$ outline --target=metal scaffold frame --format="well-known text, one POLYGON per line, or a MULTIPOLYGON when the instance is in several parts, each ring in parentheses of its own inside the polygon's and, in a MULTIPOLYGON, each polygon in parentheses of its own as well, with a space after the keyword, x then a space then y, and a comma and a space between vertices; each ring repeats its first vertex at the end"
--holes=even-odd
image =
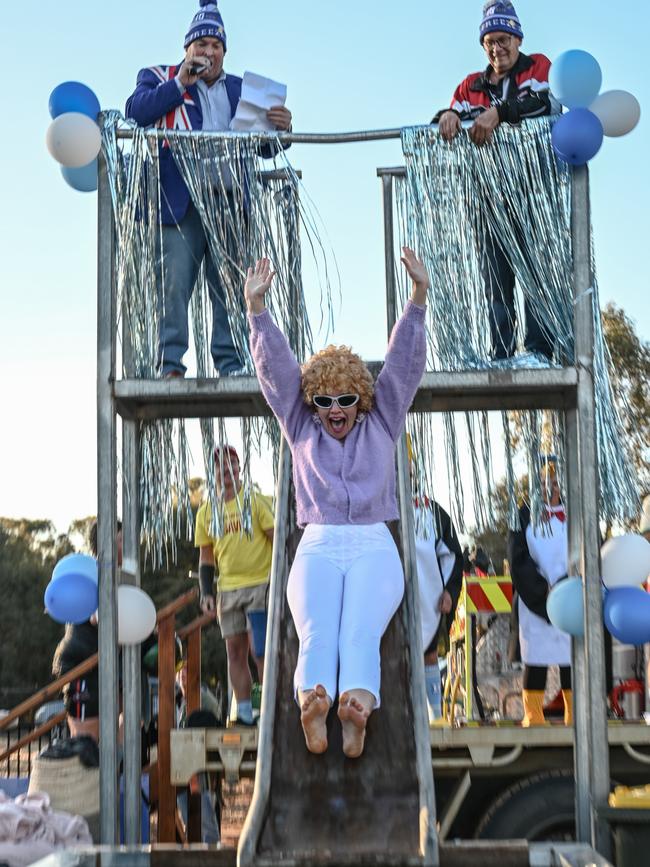
MULTIPOLYGON (((425 373, 412 409, 423 411, 491 410, 553 408, 565 412, 567 435, 567 466, 576 470, 568 472, 569 570, 584 577, 585 639, 574 639, 573 656, 575 715, 574 741, 577 837, 607 857, 610 847, 608 827, 597 820, 597 810, 606 806, 610 786, 605 691, 604 641, 600 576, 596 434, 593 350, 592 276, 588 169, 573 168, 571 229, 572 235, 576 366, 571 368, 540 370, 495 370, 425 373)), ((176 417, 233 417, 269 414, 255 378, 147 381, 130 378, 128 345, 123 351, 126 379, 116 375, 117 305, 114 252, 115 230, 106 163, 100 156, 98 192, 98 323, 97 378, 100 747, 101 837, 103 844, 119 843, 117 592, 117 414, 123 419, 122 456, 123 482, 123 580, 140 584, 138 490, 139 425, 142 420, 176 417)), ((124 653, 123 678, 126 844, 140 843, 140 717, 139 648, 124 653)), ((389 325, 394 319, 396 304, 393 209, 393 181, 404 169, 378 169, 383 189, 387 312, 389 325)), ((400 129, 340 134, 281 134, 282 142, 333 143, 399 138, 400 129)), ((131 138, 131 131, 120 130, 117 137, 131 138)))

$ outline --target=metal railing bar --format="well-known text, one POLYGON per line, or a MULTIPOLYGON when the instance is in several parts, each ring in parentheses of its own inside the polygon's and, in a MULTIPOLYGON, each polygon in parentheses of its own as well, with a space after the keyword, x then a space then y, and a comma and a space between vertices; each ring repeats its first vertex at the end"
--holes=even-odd
MULTIPOLYGON (((291 143, 312 144, 336 144, 388 140, 401 138, 402 128, 390 128, 388 129, 354 131, 345 133, 295 133, 289 132, 273 134, 268 134, 265 138, 285 144, 291 143)), ((249 132, 231 132, 192 130, 187 131, 155 129, 151 128, 146 134, 154 134, 157 138, 164 139, 181 138, 198 135, 208 138, 224 138, 233 139, 251 137, 249 132)), ((133 129, 123 129, 116 130, 116 138, 121 139, 133 139, 133 129)))

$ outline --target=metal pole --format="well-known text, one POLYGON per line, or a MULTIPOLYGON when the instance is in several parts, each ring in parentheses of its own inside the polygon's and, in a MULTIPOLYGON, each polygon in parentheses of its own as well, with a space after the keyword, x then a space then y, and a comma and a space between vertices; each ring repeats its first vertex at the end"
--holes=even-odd
MULTIPOLYGON (((587 676, 586 645, 584 638, 574 638, 572 644, 572 687, 574 714, 574 761, 576 836, 578 841, 588 843, 591 839, 590 802, 590 749, 587 694, 588 687, 587 676)), ((573 576, 581 574, 582 554, 582 533, 578 438, 578 422, 576 408, 565 412, 566 428, 566 488, 568 499, 568 575, 573 576)))
POLYGON ((394 244, 393 195, 393 178, 389 175, 381 175, 382 185, 383 201, 385 260, 387 327, 389 338, 397 318, 396 311, 397 304, 396 294, 394 244))
POLYGON ((238 867, 250 867, 255 863, 260 838, 271 795, 271 775, 273 759, 275 712, 280 664, 278 650, 280 646, 280 633, 287 578, 287 546, 290 530, 289 500, 291 487, 292 462, 290 449, 286 439, 281 439, 276 494, 273 547, 268 608, 268 623, 265 654, 265 663, 262 693, 262 710, 260 719, 254 794, 239 838, 237 860, 238 867))
POLYGON ((112 392, 115 370, 115 330, 114 231, 113 218, 105 158, 100 154, 98 166, 98 304, 97 387, 98 493, 99 654, 100 778, 101 843, 114 846, 119 839, 117 736, 118 695, 116 580, 117 561, 116 552, 117 519, 116 514, 116 415, 112 392))
MULTIPOLYGON (((123 702, 124 724, 124 795, 125 841, 126 845, 138 845, 141 841, 141 738, 142 706, 140 648, 140 644, 124 646, 123 651, 123 702)), ((122 493, 123 545, 122 582, 140 586, 139 529, 138 489, 139 471, 139 430, 137 422, 124 420, 123 425, 123 489, 122 493)))
POLYGON ((413 734, 415 742, 415 755, 420 801, 420 851, 424 865, 435 867, 439 864, 438 842, 436 828, 436 809, 431 754, 428 713, 425 690, 424 651, 422 646, 414 519, 406 440, 404 433, 398 442, 397 457, 401 539, 403 552, 405 580, 405 596, 407 617, 406 636, 410 650, 409 654, 411 695, 413 708, 413 734))
POLYGON ((598 820, 597 810, 606 807, 610 785, 602 605, 600 567, 599 496, 593 355, 594 346, 592 272, 591 264, 589 187, 587 166, 574 168, 571 198, 571 220, 575 309, 575 352, 578 375, 578 429, 583 539, 583 566, 585 621, 586 698, 588 723, 588 748, 590 752, 590 783, 591 833, 593 847, 607 858, 610 852, 610 838, 607 823, 598 820))

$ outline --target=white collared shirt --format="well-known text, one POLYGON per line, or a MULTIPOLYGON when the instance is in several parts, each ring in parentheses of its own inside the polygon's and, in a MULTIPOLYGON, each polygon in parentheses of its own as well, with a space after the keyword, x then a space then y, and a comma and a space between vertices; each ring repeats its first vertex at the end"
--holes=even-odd
POLYGON ((226 88, 226 74, 223 70, 220 76, 210 87, 201 79, 197 80, 197 85, 203 118, 202 129, 208 131, 224 131, 229 129, 232 115, 231 107, 226 88))

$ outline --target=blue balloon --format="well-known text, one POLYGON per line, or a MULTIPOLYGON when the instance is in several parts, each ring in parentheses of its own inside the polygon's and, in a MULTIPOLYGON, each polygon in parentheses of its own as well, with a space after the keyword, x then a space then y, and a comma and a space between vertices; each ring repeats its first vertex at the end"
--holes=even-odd
POLYGON ((45 591, 44 600, 48 614, 57 622, 78 624, 87 621, 98 607, 98 581, 96 561, 91 556, 80 554, 71 554, 61 559, 54 568, 52 578, 45 591))
POLYGON ((618 587, 609 591, 605 599, 604 612, 605 624, 612 635, 624 644, 635 645, 641 645, 650 641, 650 594, 639 587, 618 587))
POLYGON ((85 166, 74 168, 63 166, 61 168, 62 175, 66 182, 74 189, 81 192, 92 192, 97 190, 98 182, 98 173, 97 158, 85 166))
POLYGON ((60 83, 50 94, 49 103, 49 112, 53 119, 64 113, 73 112, 84 114, 95 120, 101 109, 99 101, 94 92, 85 84, 74 81, 60 83))
POLYGON ((598 95, 602 82, 602 71, 597 61, 592 55, 585 51, 575 49, 564 52, 552 63, 549 75, 549 84, 552 93, 562 104, 571 109, 588 107, 598 95))
POLYGON ((597 153, 601 146, 604 134, 602 124, 593 112, 583 108, 576 108, 561 116, 553 126, 552 135, 552 143, 557 156, 564 161, 576 166, 584 165, 597 153))
POLYGON ((548 595, 546 605, 548 616, 552 624, 562 631, 576 637, 582 637, 584 633, 584 618, 583 585, 580 577, 570 577, 555 584, 548 595))

